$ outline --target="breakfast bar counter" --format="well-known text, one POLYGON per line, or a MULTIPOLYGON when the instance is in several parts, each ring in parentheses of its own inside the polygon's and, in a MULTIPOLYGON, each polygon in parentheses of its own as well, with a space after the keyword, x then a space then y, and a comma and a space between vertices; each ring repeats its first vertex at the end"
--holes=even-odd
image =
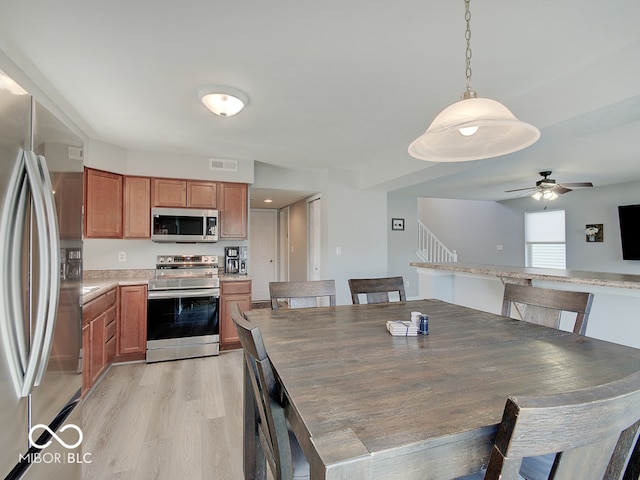
POLYGON ((635 347, 640 349, 640 316, 640 275, 620 273, 586 271, 562 269, 548 269, 524 267, 480 264, 415 262, 409 264, 417 269, 419 280, 419 295, 423 298, 436 298, 498 314, 501 310, 502 297, 505 283, 523 283, 551 289, 591 292, 595 295, 587 328, 586 335, 597 338, 635 347))

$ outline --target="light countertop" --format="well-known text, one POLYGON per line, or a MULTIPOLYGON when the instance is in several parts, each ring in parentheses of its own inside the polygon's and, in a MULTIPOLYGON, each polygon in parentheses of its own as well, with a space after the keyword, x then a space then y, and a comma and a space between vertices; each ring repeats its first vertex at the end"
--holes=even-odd
POLYGON ((415 267, 436 270, 496 276, 504 278, 541 280, 588 285, 594 285, 617 288, 640 289, 640 275, 616 273, 558 269, 550 269, 493 265, 456 263, 413 262, 409 264, 415 267))
MULTIPOLYGON (((140 271, 127 271, 119 275, 113 271, 104 271, 102 275, 96 271, 93 271, 88 275, 83 278, 83 292, 81 303, 84 304, 98 297, 109 290, 118 286, 141 285, 147 285, 149 280, 154 278, 153 270, 142 270, 140 271)), ((219 275, 220 282, 244 281, 251 280, 251 277, 244 275, 219 275)))

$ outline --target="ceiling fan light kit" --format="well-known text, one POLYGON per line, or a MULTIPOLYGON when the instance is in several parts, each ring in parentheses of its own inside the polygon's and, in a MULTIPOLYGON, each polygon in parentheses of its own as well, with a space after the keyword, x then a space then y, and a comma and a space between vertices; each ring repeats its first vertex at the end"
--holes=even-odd
POLYGON ((408 150, 410 155, 418 159, 437 162, 455 162, 477 160, 496 157, 521 150, 535 143, 540 137, 540 131, 534 126, 518 120, 509 109, 497 101, 485 98, 478 98, 476 93, 470 88, 471 76, 470 17, 469 0, 465 0, 466 40, 466 90, 459 101, 444 109, 434 120, 424 134, 413 141, 408 150))
POLYGON ((522 196, 531 196, 535 201, 546 200, 554 200, 558 198, 560 194, 571 192, 572 188, 583 187, 593 187, 592 182, 582 182, 558 184, 555 179, 547 178, 553 173, 550 171, 542 171, 538 173, 544 178, 537 181, 534 187, 521 188, 519 189, 507 190, 506 193, 521 191, 526 192, 522 196))

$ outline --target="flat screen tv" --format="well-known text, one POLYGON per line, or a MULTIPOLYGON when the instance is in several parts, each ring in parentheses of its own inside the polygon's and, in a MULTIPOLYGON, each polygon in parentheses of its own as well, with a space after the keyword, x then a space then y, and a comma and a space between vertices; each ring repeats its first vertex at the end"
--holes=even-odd
POLYGON ((627 205, 618 207, 621 238, 623 259, 628 260, 640 260, 640 204, 636 205, 627 205))

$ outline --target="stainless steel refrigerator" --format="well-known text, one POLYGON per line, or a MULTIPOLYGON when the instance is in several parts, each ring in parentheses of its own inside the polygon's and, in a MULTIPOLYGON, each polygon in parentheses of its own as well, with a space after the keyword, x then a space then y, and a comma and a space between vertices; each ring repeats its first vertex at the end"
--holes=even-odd
POLYGON ((0 392, 0 479, 81 479, 82 461, 91 459, 83 451, 80 400, 81 378, 81 274, 68 275, 67 251, 73 251, 76 261, 82 246, 82 140, 24 90, 0 70, 0 392))

